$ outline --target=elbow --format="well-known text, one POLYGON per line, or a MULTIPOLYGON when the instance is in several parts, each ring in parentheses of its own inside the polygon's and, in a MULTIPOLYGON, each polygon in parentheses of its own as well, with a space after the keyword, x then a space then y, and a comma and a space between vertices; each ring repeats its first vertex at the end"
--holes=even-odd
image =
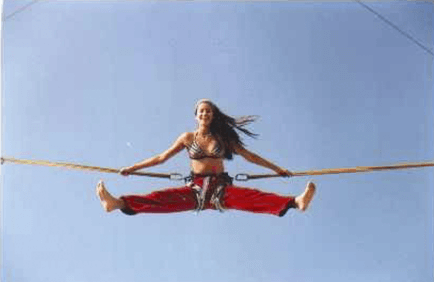
POLYGON ((156 158, 156 165, 159 164, 161 164, 165 162, 168 158, 167 156, 163 155, 158 155, 156 158))
POLYGON ((165 163, 166 160, 164 156, 162 155, 157 155, 154 160, 154 165, 159 165, 163 163, 165 163))

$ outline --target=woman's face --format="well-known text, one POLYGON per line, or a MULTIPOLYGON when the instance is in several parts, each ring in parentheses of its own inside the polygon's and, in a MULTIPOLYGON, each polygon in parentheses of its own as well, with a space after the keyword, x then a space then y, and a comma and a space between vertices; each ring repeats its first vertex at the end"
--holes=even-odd
POLYGON ((197 108, 196 115, 196 119, 199 125, 203 125, 208 126, 211 124, 213 117, 213 110, 211 105, 205 102, 202 103, 201 102, 197 108))

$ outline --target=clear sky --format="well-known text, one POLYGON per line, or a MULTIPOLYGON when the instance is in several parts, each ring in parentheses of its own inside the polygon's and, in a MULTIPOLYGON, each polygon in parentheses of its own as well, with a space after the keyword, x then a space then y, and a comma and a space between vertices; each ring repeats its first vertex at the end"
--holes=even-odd
MULTIPOLYGON (((232 115, 258 115, 262 118, 249 128, 260 135, 257 140, 245 138, 248 148, 279 165, 294 171, 317 169, 392 164, 411 161, 432 161, 434 154, 434 108, 433 55, 425 50, 357 2, 253 2, 47 1, 5 0, 3 10, 5 19, 2 29, 2 155, 15 158, 60 161, 119 168, 163 152, 182 132, 195 130, 193 107, 198 98, 210 98, 226 113, 232 115)), ((434 281, 434 219, 433 168, 360 174, 315 176, 318 192, 309 210, 303 214, 293 210, 282 218, 236 211, 166 214, 127 216, 119 212, 105 214, 95 194, 95 185, 101 177, 113 194, 146 193, 165 187, 182 186, 181 182, 6 163, 2 168, 1 255, 1 281, 434 281)), ((395 1, 391 2, 366 2, 368 6, 424 46, 433 51, 433 4, 427 2, 395 1)), ((300 177, 291 179, 267 179, 238 184, 283 194, 300 194, 309 178, 300 177)), ((189 173, 187 153, 182 152, 171 160, 148 171, 189 173)), ((237 158, 226 165, 230 174, 272 172, 237 158)))

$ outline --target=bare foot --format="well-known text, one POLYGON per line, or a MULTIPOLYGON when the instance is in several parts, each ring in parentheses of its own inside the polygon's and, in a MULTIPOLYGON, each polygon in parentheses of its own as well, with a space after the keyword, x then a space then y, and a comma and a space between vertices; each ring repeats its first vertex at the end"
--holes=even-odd
POLYGON ((98 184, 96 188, 96 193, 97 195, 100 199, 101 204, 105 210, 106 212, 110 212, 116 209, 118 209, 122 208, 122 202, 121 200, 114 197, 107 191, 104 184, 102 180, 98 183, 98 184))
POLYGON ((311 201, 312 200, 316 190, 316 187, 314 183, 309 181, 304 192, 300 195, 295 198, 295 201, 297 205, 298 209, 302 210, 300 211, 305 211, 308 207, 311 201))

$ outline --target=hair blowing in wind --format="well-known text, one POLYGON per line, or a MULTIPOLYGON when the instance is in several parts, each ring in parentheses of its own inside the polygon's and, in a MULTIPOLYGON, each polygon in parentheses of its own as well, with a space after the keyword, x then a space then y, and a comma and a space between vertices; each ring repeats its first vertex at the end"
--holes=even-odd
POLYGON ((213 114, 214 118, 210 126, 210 130, 211 134, 219 137, 222 141, 224 145, 225 149, 225 158, 230 160, 233 158, 234 146, 239 145, 244 146, 240 136, 236 130, 237 130, 252 138, 256 138, 259 135, 252 132, 245 128, 248 125, 257 120, 259 116, 253 115, 244 116, 236 117, 232 117, 222 112, 214 103, 207 99, 203 99, 198 101, 195 108, 195 115, 196 115, 198 106, 202 103, 206 103, 210 105, 213 110, 213 114))

